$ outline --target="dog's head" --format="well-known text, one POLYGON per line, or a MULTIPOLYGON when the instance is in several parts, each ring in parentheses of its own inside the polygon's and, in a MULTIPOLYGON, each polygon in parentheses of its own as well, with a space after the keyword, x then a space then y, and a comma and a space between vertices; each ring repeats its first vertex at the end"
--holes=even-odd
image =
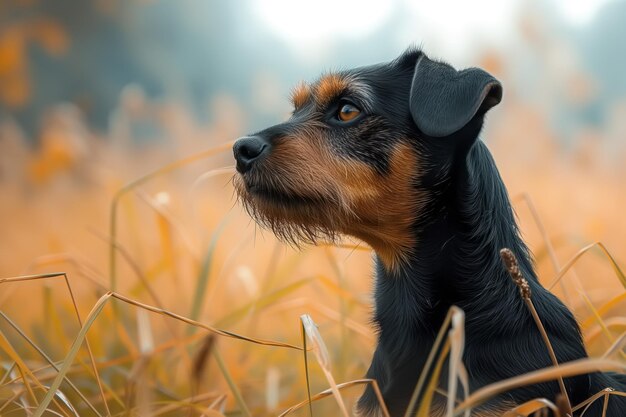
POLYGON ((480 132, 485 112, 500 101, 502 92, 500 84, 486 72, 475 68, 457 71, 447 64, 430 60, 420 50, 409 50, 393 62, 326 74, 311 84, 301 84, 292 92, 294 111, 289 120, 237 141, 233 148, 239 174, 235 178, 235 187, 246 208, 259 224, 269 227, 278 237, 294 243, 332 240, 339 234, 351 235, 370 243, 386 267, 393 268, 406 260, 417 243, 416 228, 429 202, 434 198, 433 187, 445 180, 455 159, 469 148, 480 132))

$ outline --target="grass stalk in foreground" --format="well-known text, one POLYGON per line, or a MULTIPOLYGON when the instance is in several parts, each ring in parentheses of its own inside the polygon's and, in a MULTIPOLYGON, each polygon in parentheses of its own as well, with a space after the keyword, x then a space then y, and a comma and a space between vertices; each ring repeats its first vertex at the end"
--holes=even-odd
POLYGON ((313 417, 312 402, 310 386, 310 381, 308 360, 307 352, 308 354, 307 345, 307 339, 305 326, 303 321, 301 319, 301 334, 303 346, 303 353, 305 372, 305 376, 307 393, 307 397, 309 408, 309 417, 313 417))
POLYGON ((461 416, 465 410, 479 406, 491 398, 500 394, 522 386, 529 385, 552 380, 559 378, 567 377, 594 372, 626 372, 626 364, 618 361, 599 359, 587 358, 569 362, 562 364, 557 367, 550 367, 541 369, 500 381, 481 388, 473 393, 456 408, 454 416, 461 416))
POLYGON ((330 385, 330 388, 335 398, 344 417, 349 417, 348 412, 345 405, 333 376, 330 370, 330 360, 327 348, 317 328, 317 326, 309 315, 305 314, 300 317, 304 331, 309 340, 312 344, 312 350, 326 378, 330 385))
MULTIPOLYGON (((519 265, 515 256, 511 250, 507 248, 503 248, 499 253, 505 266, 511 277, 519 289, 520 293, 532 316, 541 334, 549 354, 554 366, 558 368, 559 365, 554 351, 546 331, 531 299, 532 292, 528 283, 521 272, 519 265)), ((567 411, 569 416, 573 415, 571 408, 571 403, 564 384, 563 378, 559 375, 558 381, 561 394, 567 403, 567 411)))
MULTIPOLYGON (((343 389, 358 385, 364 385, 368 384, 371 385, 379 403, 383 417, 391 417, 386 407, 379 387, 375 379, 364 378, 341 383, 336 385, 337 389, 341 391, 343 389)), ((307 399, 289 408, 279 415, 278 417, 284 417, 311 403, 334 395, 333 390, 330 388, 316 394, 311 397, 310 401, 307 399)))
MULTIPOLYGON (((0 311, 0 316, 44 359, 54 370, 59 371, 59 367, 55 363, 43 350, 39 348, 33 340, 28 337, 20 327, 7 316, 4 312, 0 311)), ((69 386, 76 394, 91 410, 97 417, 102 417, 102 416, 93 405, 76 386, 70 380, 66 378, 65 381, 69 386)))
POLYGON ((603 243, 598 241, 586 246, 577 252, 559 272, 551 284, 547 286, 547 290, 552 290, 556 284, 560 281, 567 272, 571 269, 581 256, 585 254, 595 247, 599 248, 609 261, 616 275, 626 290, 626 275, 619 266, 614 258, 603 243))
POLYGON ((227 368, 225 363, 217 347, 213 347, 213 355, 222 373, 225 378, 234 397, 236 402, 238 405, 242 414, 246 417, 251 417, 251 414, 235 382, 227 368))
MULTIPOLYGON (((429 374, 438 353, 442 357, 444 357, 451 346, 449 346, 442 348, 442 344, 446 345, 447 343, 444 339, 451 324, 455 315, 464 314, 458 307, 453 306, 449 311, 442 325, 421 373, 411 398, 404 417, 410 417, 415 415, 415 409, 421 394, 422 398, 419 406, 419 410, 430 409, 430 401, 432 401, 432 393, 427 399, 422 393, 426 379, 429 374), (428 404, 422 404, 426 401, 428 404)), ((431 379, 435 378, 431 375, 431 379)), ((433 388, 436 388, 436 384, 433 388)))
MULTIPOLYGON (((533 221, 537 227, 538 230, 544 243, 550 260, 557 275, 561 269, 561 266, 559 261, 554 247, 550 239, 539 214, 532 199, 528 193, 522 193, 519 198, 525 202, 531 214, 533 221)), ((568 304, 571 304, 571 298, 569 292, 563 283, 561 281, 560 287, 568 304)))
MULTIPOLYGON (((282 347, 301 350, 301 347, 279 342, 264 340, 238 335, 232 332, 218 329, 195 321, 165 310, 144 304, 113 292, 108 292, 99 299, 92 309, 72 344, 70 350, 64 359, 57 374, 43 399, 34 413, 32 417, 41 417, 47 409, 50 402, 54 400, 56 393, 75 359, 80 348, 85 340, 88 331, 100 314, 108 301, 113 298, 123 301, 131 305, 142 308, 148 311, 168 316, 178 320, 204 329, 216 334, 263 345, 282 347)), ((218 358, 218 364, 221 362, 218 358)))

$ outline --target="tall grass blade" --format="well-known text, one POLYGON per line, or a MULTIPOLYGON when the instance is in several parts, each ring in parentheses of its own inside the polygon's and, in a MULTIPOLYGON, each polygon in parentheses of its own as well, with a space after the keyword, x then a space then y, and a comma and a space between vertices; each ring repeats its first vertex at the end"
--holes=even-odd
POLYGON ((592 314, 592 318, 593 317, 597 320, 604 334, 609 341, 609 342, 613 343, 614 339, 605 322, 599 314, 592 302, 586 294, 582 293, 580 294, 583 299, 585 304, 592 314))
POLYGON ((33 415, 35 417, 41 417, 46 410, 49 404, 52 400, 61 383, 64 379, 72 364, 85 338, 87 333, 97 318, 107 302, 111 297, 113 293, 107 293, 101 297, 92 309, 87 318, 84 325, 82 326, 69 351, 59 369, 58 374, 52 383, 46 394, 33 415))
POLYGON ((313 417, 312 402, 310 387, 310 380, 308 360, 308 356, 307 337, 304 323, 301 319, 301 332, 303 348, 303 353, 305 372, 305 377, 307 393, 307 397, 309 408, 309 416, 313 417))
POLYGON ((270 367, 267 371, 266 375, 265 388, 265 401, 267 410, 273 412, 277 409, 280 398, 280 370, 276 367, 270 367))
POLYGON ((561 364, 557 367, 550 367, 541 369, 500 381, 481 388, 473 393, 460 404, 456 407, 454 415, 459 416, 467 409, 477 407, 493 397, 516 388, 547 381, 555 380, 588 373, 613 371, 626 373, 626 365, 625 363, 604 359, 595 359, 587 358, 561 364))
POLYGON ((157 417, 166 414, 172 413, 173 411, 177 411, 182 408, 187 408, 191 405, 207 401, 215 400, 211 405, 212 408, 214 408, 213 404, 222 398, 225 398, 225 395, 222 395, 216 392, 208 392, 202 394, 196 395, 182 400, 176 401, 169 401, 164 405, 154 410, 151 417, 157 417))
MULTIPOLYGON (((597 313, 597 316, 602 317, 614 308, 615 308, 620 304, 626 302, 626 291, 614 297, 610 300, 596 309, 597 313)), ((588 328, 597 318, 595 314, 582 322, 581 325, 582 329, 588 328)))
MULTIPOLYGON (((558 368, 559 364, 558 362, 550 340, 532 301, 532 293, 529 285, 527 281, 520 270, 519 265, 515 256, 511 250, 507 248, 500 249, 501 258, 512 279, 518 287, 520 294, 532 316, 545 344, 552 362, 554 366, 558 368)), ((559 376, 558 381, 561 394, 567 404, 567 410, 571 415, 571 404, 563 379, 559 376)))
MULTIPOLYGON (((614 317, 611 317, 603 321, 605 327, 607 331, 611 332, 611 329, 615 329, 616 331, 623 332, 626 328, 626 316, 618 316, 614 317)), ((599 325, 595 327, 588 330, 586 337, 586 342, 589 344, 593 343, 599 336, 605 334, 605 329, 601 328, 603 327, 599 325)), ((612 340, 613 336, 609 339, 612 340)))
POLYGON ((25 387, 26 391, 29 395, 32 401, 36 403, 37 399, 29 381, 29 378, 36 382, 39 387, 43 388, 39 381, 27 366, 19 355, 10 344, 4 333, 0 329, 0 347, 10 358, 16 365, 15 367, 20 375, 25 387))
MULTIPOLYGON (((372 379, 359 379, 337 384, 337 389, 340 390, 358 385, 364 385, 368 384, 371 385, 379 403, 380 411, 383 417, 390 417, 389 412, 383 400, 382 394, 376 380, 372 379)), ((335 395, 332 389, 329 388, 312 396, 310 402, 309 400, 305 400, 295 405, 290 407, 277 417, 284 417, 300 409, 307 404, 335 395)))
MULTIPOLYGON (((344 379, 346 370, 344 365, 347 361, 344 352, 348 352, 351 350, 350 339, 348 336, 348 330, 346 323, 348 312, 348 306, 345 298, 341 296, 338 296, 339 308, 339 326, 341 337, 341 343, 339 351, 339 356, 336 361, 337 365, 338 373, 340 379, 344 379)), ((328 259, 334 273, 338 287, 341 292, 348 292, 345 287, 346 286, 345 281, 346 280, 345 273, 336 258, 333 249, 329 248, 324 248, 325 255, 328 259)))
POLYGON ((442 368, 446 358, 450 350, 450 339, 447 338, 431 374, 429 382, 422 396, 416 416, 419 417, 429 417, 431 414, 431 408, 435 392, 436 392, 438 385, 442 368))
POLYGON ((7 379, 8 379, 15 368, 17 363, 13 362, 12 361, 10 365, 7 365, 9 364, 4 362, 0 365, 5 369, 5 373, 4 374, 0 380, 0 385, 4 385, 7 379))
POLYGON ((199 328, 202 328, 210 332, 215 334, 261 345, 281 347, 290 349, 301 350, 301 347, 285 343, 268 340, 259 339, 240 335, 229 331, 219 329, 199 322, 171 312, 166 310, 145 304, 116 293, 110 292, 107 296, 115 298, 131 305, 159 314, 164 315, 199 328))
MULTIPOLYGON (((104 392, 101 379, 100 378, 93 353, 91 347, 87 338, 85 338, 85 343, 90 361, 91 367, 96 380, 101 398, 104 405, 107 416, 111 416, 111 413, 104 392)), ((83 324, 78 307, 73 291, 68 278, 67 274, 64 273, 63 276, 72 304, 76 318, 78 323, 82 328, 83 324)))
POLYGON ((62 391, 57 390, 55 394, 56 397, 71 411, 74 416, 79 417, 80 417, 78 413, 70 401, 65 395, 62 391))
POLYGON ((588 245, 583 248, 576 253, 559 272, 550 285, 546 286, 551 291, 554 287, 581 257, 595 247, 599 248, 609 261, 616 275, 624 287, 626 289, 626 276, 611 254, 606 248, 603 243, 598 241, 588 245))
MULTIPOLYGON (((210 276, 210 271, 213 264, 215 249, 219 241, 219 237, 223 231, 230 217, 222 219, 213 234, 206 253, 203 259, 196 283, 190 314, 191 319, 196 320, 199 318, 205 298, 210 276)), ((192 327, 191 327, 188 334, 191 334, 196 330, 192 327)))
POLYGON ((621 354, 623 358, 624 351, 624 347, 626 347, 626 332, 621 334, 621 335, 605 353, 604 352, 603 358, 608 358, 618 353, 622 353, 621 354))
POLYGON ((235 382, 227 368, 223 359, 218 349, 215 346, 213 349, 213 355, 216 360, 217 364, 226 380, 229 387, 234 396, 235 400, 239 407, 242 414, 246 417, 251 417, 251 414, 235 382))
MULTIPOLYGON (((526 204, 530 212, 534 222, 539 231, 552 264, 554 271, 558 274, 561 269, 561 266, 552 243, 544 226, 540 216, 529 194, 527 193, 523 193, 519 196, 526 204)), ((561 282, 560 287, 568 303, 571 304, 570 295, 565 286, 561 282)))
MULTIPOLYGON (((453 412, 457 395, 458 382, 460 378, 461 370, 463 367, 462 359, 465 345, 465 314, 463 310, 453 306, 454 310, 451 321, 451 328, 449 333, 450 345, 448 384, 448 391, 446 411, 446 416, 451 417, 453 412)), ((468 395, 467 387, 464 383, 464 398, 468 395)))
POLYGON ((424 388, 424 385, 433 365, 438 352, 441 348, 451 322, 456 307, 452 307, 448 312, 441 326, 432 348, 421 372, 405 413, 404 417, 412 417, 415 413, 415 408, 424 388))
POLYGON ((524 192, 514 198, 514 200, 518 198, 525 202, 530 212, 534 222, 536 226, 539 231, 554 269, 557 274, 561 268, 553 245, 552 244, 546 229, 544 226, 538 211, 535 206, 534 202, 528 193, 524 192))
POLYGON ((504 413, 501 417, 527 417, 541 410, 549 409, 555 414, 553 415, 559 416, 559 411, 556 405, 550 401, 544 398, 538 398, 526 402, 504 413))
POLYGON ((203 376, 208 372, 208 362, 216 342, 215 334, 210 334, 205 336, 198 351, 195 355, 192 368, 192 378, 194 385, 195 392, 199 389, 203 376))
POLYGON ((310 316, 305 314, 300 317, 306 335, 308 339, 312 344, 312 350, 329 384, 335 398, 344 417, 349 417, 346 407, 330 369, 330 358, 325 344, 318 330, 316 325, 310 316))
MULTIPOLYGON (((4 312, 0 311, 0 316, 37 352, 52 368, 58 372, 59 368, 53 360, 42 350, 36 345, 34 341, 27 336, 20 327, 9 318, 4 312)), ((70 380, 66 378, 65 381, 76 394, 91 410, 95 414, 100 417, 102 416, 93 405, 84 395, 70 380)), ((1 385, 3 381, 0 381, 1 385)))

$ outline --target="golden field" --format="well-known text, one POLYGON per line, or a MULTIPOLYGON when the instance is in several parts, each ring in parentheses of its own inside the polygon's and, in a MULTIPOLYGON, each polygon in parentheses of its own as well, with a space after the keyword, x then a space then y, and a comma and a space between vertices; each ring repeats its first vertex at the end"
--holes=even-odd
MULTIPOLYGON (((230 144, 251 125, 250 105, 233 93, 211 93, 208 121, 198 122, 186 105, 169 96, 155 100, 132 83, 122 89, 105 129, 98 131, 83 117, 90 103, 60 104, 44 109, 35 133, 26 133, 5 110, 26 109, 36 92, 30 50, 33 44, 52 57, 69 55, 77 38, 53 19, 39 17, 42 2, 17 0, 0 7, 0 16, 18 9, 14 23, 0 26, 0 282, 0 416, 207 416, 346 415, 360 394, 375 343, 375 332, 371 325, 372 253, 366 245, 346 238, 343 244, 293 248, 278 242, 270 232, 258 228, 238 203, 230 180, 235 173, 230 144), (315 396, 311 408, 306 405, 307 398, 330 388, 329 395, 315 396)), ((486 48, 476 63, 504 81, 504 102, 490 113, 482 136, 492 150, 518 215, 522 232, 534 254, 539 278, 568 304, 580 321, 593 362, 579 364, 579 372, 601 366, 624 371, 626 364, 626 223, 626 99, 615 100, 602 127, 581 124, 568 131, 554 124, 555 108, 583 106, 601 96, 600 83, 576 65, 564 65, 559 61, 574 41, 560 39, 547 22, 528 12, 517 20, 521 49, 508 55, 486 48), (539 75, 524 84, 515 78, 525 70, 514 70, 529 55, 541 63, 539 75)), ((273 117, 287 108, 279 80, 267 68, 249 85, 257 110, 273 117)), ((136 18, 158 1, 119 2, 97 1, 97 14, 107 17, 128 12, 136 18)), ((550 402, 535 402, 517 410, 518 415, 532 415, 537 409, 556 407, 550 402)), ((448 415, 459 415, 482 399, 480 392, 448 415)), ((464 329, 454 326, 447 341, 458 348, 464 329)), ((602 391, 596 399, 603 402, 610 394, 602 391)))
MULTIPOLYGON (((1 414, 11 416, 35 411, 61 368, 65 375, 49 405, 50 415, 183 415, 275 415, 308 397, 303 353, 301 315, 311 315, 328 349, 329 369, 336 384, 363 378, 376 339, 368 320, 371 309, 371 253, 365 245, 346 240, 346 247, 307 247, 299 251, 277 242, 269 232, 258 229, 237 203, 231 183, 233 164, 229 143, 239 133, 236 119, 226 117, 211 125, 195 126, 178 106, 155 106, 161 125, 180 141, 133 146, 124 136, 100 138, 89 133, 72 109, 61 109, 34 151, 15 135, 3 153, 0 257, 2 332, 1 414), (71 349, 83 325, 91 318, 84 342, 71 349), (221 331, 250 338, 243 341, 221 331)), ((621 158, 596 145, 601 139, 590 134, 569 150, 550 137, 538 114, 516 102, 506 105, 501 116, 493 119, 485 133, 513 199, 524 235, 532 248, 543 284, 550 285, 561 268, 572 266, 555 289, 578 314, 592 355, 600 357, 626 332, 626 283, 619 269, 623 266, 626 226, 623 220, 625 168, 618 163, 621 158), (570 263, 581 249, 600 241, 616 261, 615 266, 596 245, 570 263)), ((308 377, 312 394, 330 387, 326 372, 309 352, 308 377)), ((337 403, 330 398, 315 402, 314 413, 340 413, 337 403)), ((348 407, 358 397, 359 387, 349 387, 342 395, 348 407)))

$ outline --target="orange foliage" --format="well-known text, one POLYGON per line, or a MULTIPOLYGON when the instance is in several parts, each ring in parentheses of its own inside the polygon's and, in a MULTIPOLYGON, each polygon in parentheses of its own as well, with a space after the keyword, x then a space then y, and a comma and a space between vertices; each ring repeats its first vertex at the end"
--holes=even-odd
POLYGON ((21 108, 27 104, 30 94, 31 88, 29 76, 27 49, 32 42, 39 44, 51 55, 59 55, 65 52, 69 45, 69 38, 63 28, 51 19, 41 18, 29 21, 14 23, 0 30, 0 101, 12 108, 21 108))

